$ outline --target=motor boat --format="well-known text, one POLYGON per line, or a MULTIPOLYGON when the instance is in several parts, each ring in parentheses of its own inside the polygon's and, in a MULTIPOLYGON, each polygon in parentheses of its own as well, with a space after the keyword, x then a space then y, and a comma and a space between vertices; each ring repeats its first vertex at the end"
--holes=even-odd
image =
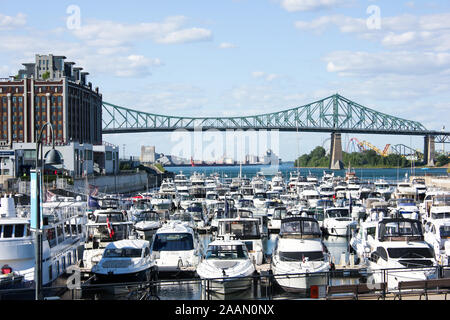
POLYGON ((286 218, 288 212, 287 208, 283 206, 280 206, 275 208, 271 217, 268 222, 268 230, 270 233, 274 233, 278 234, 280 231, 281 223, 282 219, 286 218))
POLYGON ((380 193, 384 198, 386 201, 390 199, 393 192, 394 191, 390 184, 386 181, 382 179, 378 180, 374 183, 375 191, 376 192, 380 193))
POLYGON ((189 190, 190 182, 186 176, 181 171, 179 174, 175 175, 174 182, 176 189, 178 193, 189 193, 189 190))
POLYGON ((275 280, 285 291, 294 292, 305 292, 313 285, 323 286, 327 284, 327 276, 323 275, 330 270, 330 257, 321 239, 321 233, 319 225, 315 219, 300 216, 287 218, 282 220, 279 238, 277 239, 273 250, 271 267, 275 280))
POLYGON ((168 178, 169 179, 164 179, 160 187, 159 193, 169 194, 173 194, 177 193, 177 189, 176 185, 173 180, 168 178))
POLYGON ((323 227, 329 235, 336 236, 350 237, 352 233, 357 227, 357 222, 352 219, 350 212, 349 207, 342 207, 340 208, 335 207, 331 208, 326 208, 324 212, 324 218, 323 227))
POLYGON ((424 238, 427 243, 433 248, 435 253, 435 257, 439 264, 443 266, 450 266, 450 214, 448 212, 449 218, 439 219, 433 219, 425 223, 425 227, 424 238))
POLYGON ((171 216, 170 222, 176 222, 184 225, 195 230, 196 224, 195 219, 194 221, 193 217, 190 212, 186 211, 175 211, 171 216))
POLYGON ((189 213, 190 213, 194 222, 194 230, 199 231, 205 231, 208 226, 209 220, 206 214, 205 213, 205 208, 203 203, 197 201, 197 202, 190 203, 192 204, 185 210, 189 213))
POLYGON ((172 209, 175 205, 173 200, 175 196, 173 194, 169 193, 157 193, 152 197, 151 202, 153 209, 158 211, 161 210, 168 210, 172 209))
POLYGON ((261 265, 264 260, 264 250, 261 236, 260 219, 258 218, 237 216, 236 218, 226 218, 218 220, 218 228, 216 236, 216 239, 224 239, 228 237, 243 241, 247 247, 251 259, 257 265, 261 265))
POLYGON ((249 289, 252 285, 252 277, 255 272, 255 268, 249 255, 245 243, 238 240, 223 239, 214 241, 208 245, 205 257, 199 265, 196 271, 199 277, 204 280, 209 280, 206 289, 225 295, 249 289))
POLYGON ((203 254, 201 244, 198 239, 192 228, 178 222, 170 222, 159 229, 153 238, 151 250, 153 258, 158 267, 159 272, 177 273, 184 272, 194 272, 200 261, 202 254, 203 254))
POLYGON ((264 208, 267 200, 267 196, 266 192, 255 192, 253 199, 254 204, 256 208, 264 208))
POLYGON ((139 239, 150 241, 157 230, 161 227, 161 223, 159 214, 155 211, 147 210, 149 211, 143 211, 138 214, 134 216, 134 229, 137 234, 139 239))
POLYGON ((413 178, 412 181, 412 185, 414 189, 415 187, 415 193, 418 201, 419 200, 423 200, 425 196, 427 191, 427 187, 425 181, 425 179, 421 178, 413 178))
POLYGON ((326 183, 325 184, 321 184, 318 191, 319 191, 321 199, 332 199, 335 195, 335 191, 332 184, 326 183))
POLYGON ((93 266, 97 264, 101 259, 104 250, 109 243, 121 240, 129 239, 132 234, 133 226, 133 222, 128 219, 126 212, 110 208, 108 209, 99 209, 88 215, 89 220, 86 225, 87 231, 87 238, 83 254, 82 267, 85 271, 90 272, 93 266))
POLYGON ((422 223, 418 220, 396 218, 398 219, 385 219, 379 222, 376 228, 375 235, 375 240, 366 260, 368 267, 368 271, 372 274, 371 283, 377 283, 386 282, 389 289, 397 289, 400 281, 417 281, 437 278, 437 263, 433 250, 424 240, 422 229, 422 223))
MULTIPOLYGON (((83 253, 84 242, 86 241, 86 223, 87 219, 85 215, 86 202, 66 198, 62 201, 42 204, 42 283, 44 287, 56 286, 66 284, 61 278, 66 272, 69 267, 77 264, 83 253)), ((0 216, 0 289, 15 289, 30 288, 34 286, 35 264, 35 235, 31 228, 31 214, 30 207, 16 207, 13 197, 1 197, 0 216)))
POLYGON ((120 240, 108 244, 105 249, 100 262, 91 269, 94 276, 94 283, 116 283, 139 282, 146 282, 158 279, 158 269, 152 258, 150 251, 150 243, 145 240, 120 240))
POLYGON ((302 199, 306 200, 311 208, 315 208, 317 205, 318 200, 320 200, 321 196, 319 192, 314 188, 310 188, 312 189, 305 189, 301 192, 300 197, 302 199))
POLYGON ((390 200, 391 204, 392 204, 391 215, 405 218, 410 219, 419 219, 420 215, 420 211, 415 202, 413 199, 403 198, 400 198, 396 199, 390 200))

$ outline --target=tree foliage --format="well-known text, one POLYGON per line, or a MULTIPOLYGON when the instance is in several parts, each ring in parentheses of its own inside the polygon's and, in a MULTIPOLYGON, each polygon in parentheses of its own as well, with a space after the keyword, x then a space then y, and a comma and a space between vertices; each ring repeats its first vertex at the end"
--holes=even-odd
MULTIPOLYGON (((399 155, 391 154, 386 157, 379 155, 374 150, 369 150, 362 152, 357 152, 349 153, 343 152, 343 161, 346 166, 351 165, 352 167, 385 168, 407 167, 411 165, 411 162, 404 157, 399 155)), ((326 155, 326 150, 322 147, 316 147, 311 153, 302 155, 295 162, 295 166, 300 167, 328 167, 330 162, 330 155, 326 155)), ((420 163, 416 161, 416 165, 420 165, 420 163)))

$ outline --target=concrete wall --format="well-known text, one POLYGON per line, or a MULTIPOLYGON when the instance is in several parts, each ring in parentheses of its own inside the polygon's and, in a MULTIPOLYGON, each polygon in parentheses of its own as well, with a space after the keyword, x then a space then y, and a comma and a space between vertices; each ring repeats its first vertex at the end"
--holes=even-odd
MULTIPOLYGON (((99 192, 106 193, 127 193, 137 191, 141 191, 146 190, 147 186, 147 172, 141 172, 137 173, 131 174, 112 175, 96 177, 92 177, 88 178, 88 184, 98 187, 99 192)), ((74 182, 74 188, 84 188, 86 185, 86 179, 76 179, 74 182)))

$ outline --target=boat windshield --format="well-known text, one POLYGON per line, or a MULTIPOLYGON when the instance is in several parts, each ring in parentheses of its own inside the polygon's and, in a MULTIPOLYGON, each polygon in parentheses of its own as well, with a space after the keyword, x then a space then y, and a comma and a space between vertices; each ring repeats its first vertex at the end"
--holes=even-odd
POLYGON ((140 214, 136 216, 136 222, 147 221, 159 221, 159 216, 157 213, 153 212, 141 212, 140 214))
POLYGON ((156 234, 153 245, 153 251, 184 251, 193 250, 194 248, 193 238, 191 234, 187 233, 175 233, 171 234, 156 234))
POLYGON ((105 251, 103 257, 106 258, 137 258, 141 257, 142 251, 142 249, 130 248, 119 248, 121 249, 115 248, 117 249, 105 249, 105 251))
POLYGON ((243 245, 212 245, 208 247, 206 255, 206 259, 216 259, 225 260, 244 259, 248 259, 248 255, 246 250, 243 245))
POLYGON ((292 221, 282 222, 281 227, 280 233, 285 235, 287 234, 291 234, 314 235, 319 235, 321 234, 320 227, 317 221, 311 220, 296 220, 292 221))
POLYGON ((273 214, 272 219, 276 219, 280 220, 285 218, 287 215, 287 209, 283 207, 284 208, 277 208, 275 209, 273 214))
POLYGON ((445 219, 450 218, 450 212, 432 212, 432 215, 433 219, 445 219))
POLYGON ((146 210, 151 208, 151 204, 149 204, 146 200, 144 201, 137 201, 134 206, 135 209, 142 210, 146 210))
POLYGON ((119 222, 124 222, 124 215, 120 212, 116 213, 98 214, 96 217, 96 223, 107 223, 107 220, 112 223, 119 222))
POLYGON ((260 238, 260 234, 258 220, 253 221, 221 221, 219 225, 219 234, 223 235, 226 234, 233 234, 239 239, 245 239, 260 238))
POLYGON ((303 261, 307 259, 310 261, 322 261, 324 260, 324 256, 322 251, 312 251, 310 252, 279 252, 280 259, 281 261, 290 262, 296 262, 303 261))
POLYGON ((350 217, 349 209, 330 209, 326 211, 328 217, 332 218, 349 217, 350 217))
POLYGON ((437 196, 433 198, 433 205, 436 206, 450 206, 450 196, 437 196))
POLYGON ((218 197, 219 196, 215 193, 210 193, 206 195, 206 199, 209 200, 216 200, 218 197))
POLYGON ((440 234, 441 238, 450 238, 450 225, 445 225, 440 227, 440 234))
POLYGON ((390 237, 394 238, 399 237, 423 237, 421 225, 420 221, 404 221, 398 220, 400 221, 384 222, 380 223, 380 227, 379 236, 381 240, 385 237, 390 237))
POLYGON ((396 258, 394 259, 403 258, 433 258, 434 256, 432 249, 428 248, 388 248, 388 253, 390 258, 396 258))

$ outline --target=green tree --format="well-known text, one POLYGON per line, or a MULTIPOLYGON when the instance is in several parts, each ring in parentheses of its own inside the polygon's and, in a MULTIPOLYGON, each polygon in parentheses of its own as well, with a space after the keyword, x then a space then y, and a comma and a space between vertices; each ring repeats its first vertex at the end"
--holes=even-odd
POLYGON ((50 72, 49 71, 45 72, 42 76, 43 80, 48 80, 50 77, 50 72))
POLYGON ((449 162, 450 164, 450 158, 448 156, 444 155, 439 155, 441 156, 437 157, 436 162, 437 160, 437 166, 444 166, 448 164, 449 162))

